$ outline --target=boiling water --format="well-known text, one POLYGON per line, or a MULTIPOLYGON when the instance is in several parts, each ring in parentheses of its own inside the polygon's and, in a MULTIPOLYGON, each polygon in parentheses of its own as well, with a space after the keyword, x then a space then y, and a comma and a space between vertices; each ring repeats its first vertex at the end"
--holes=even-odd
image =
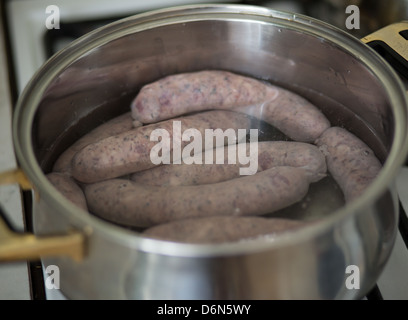
MULTIPOLYGON (((326 177, 317 182, 311 184, 307 195, 299 202, 288 207, 275 212, 263 216, 265 217, 284 218, 300 220, 306 221, 310 221, 326 217, 345 205, 344 195, 338 184, 328 172, 326 177)), ((320 108, 329 120, 332 126, 339 126, 351 131, 356 131, 361 132, 364 136, 364 142, 368 143, 370 147, 375 146, 375 152, 383 158, 385 157, 386 151, 381 140, 377 137, 372 129, 360 118, 355 115, 350 109, 326 96, 308 89, 296 88, 289 89, 299 94, 307 99, 320 108)), ((277 129, 262 121, 254 119, 252 124, 259 129, 259 141, 290 141, 290 139, 277 129)))
MULTIPOLYGON (((264 215, 264 217, 275 217, 308 221, 319 219, 326 217, 345 205, 343 193, 329 172, 326 177, 319 181, 310 185, 309 191, 302 201, 284 209, 264 215)), ((359 137, 364 136, 364 142, 368 143, 370 147, 375 146, 375 152, 383 156, 379 159, 384 160, 386 153, 384 145, 371 128, 345 106, 317 92, 296 87, 291 89, 286 86, 286 88, 303 96, 321 109, 333 126, 340 126, 352 132, 359 132, 359 137)), ((254 118, 252 121, 252 128, 258 129, 258 141, 290 141, 290 139, 277 129, 262 121, 254 118)), ((139 228, 130 228, 136 231, 143 231, 139 228)))
MULTIPOLYGON (((307 221, 309 221, 325 217, 341 207, 345 204, 343 194, 339 186, 329 173, 328 173, 326 177, 310 185, 308 193, 301 201, 286 208, 262 216, 267 217, 293 219, 307 221)), ((259 131, 258 141, 291 141, 287 136, 274 127, 264 122, 254 119, 252 122, 252 127, 256 127, 259 131)))

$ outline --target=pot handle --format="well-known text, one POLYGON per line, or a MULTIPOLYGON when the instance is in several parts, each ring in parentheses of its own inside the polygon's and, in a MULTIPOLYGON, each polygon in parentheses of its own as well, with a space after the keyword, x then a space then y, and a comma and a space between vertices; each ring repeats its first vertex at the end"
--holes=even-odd
POLYGON ((408 79, 408 21, 402 21, 387 26, 361 39, 361 41, 370 46, 386 59, 397 71, 407 79, 408 79))
MULTIPOLYGON (((62 255, 71 257, 74 261, 81 261, 84 256, 85 250, 85 235, 77 231, 72 231, 64 235, 40 236, 36 236, 30 233, 18 233, 11 230, 5 220, 2 208, 0 206, 0 262, 26 260, 37 260, 45 256, 58 256, 62 255)), ((0 174, 0 184, 11 184, 18 183, 22 190, 33 190, 32 186, 21 169, 17 169, 0 174)))

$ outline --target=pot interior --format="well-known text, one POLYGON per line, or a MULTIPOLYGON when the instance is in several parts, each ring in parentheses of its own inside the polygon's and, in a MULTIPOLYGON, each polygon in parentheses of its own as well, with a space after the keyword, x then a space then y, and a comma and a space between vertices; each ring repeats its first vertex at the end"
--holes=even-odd
MULTIPOLYGON (((396 81, 383 64, 382 60, 356 39, 328 25, 303 17, 263 10, 246 13, 234 12, 231 8, 214 12, 210 9, 169 11, 163 18, 163 12, 150 16, 141 16, 137 19, 129 18, 86 35, 52 58, 42 72, 48 73, 45 81, 40 80, 42 87, 37 93, 39 102, 34 112, 31 130, 31 141, 36 160, 44 173, 51 172, 53 164, 60 154, 76 140, 97 126, 118 115, 130 110, 130 104, 142 86, 165 76, 178 73, 214 69, 225 70, 267 81, 298 93, 319 107, 334 126, 342 126, 359 137, 372 148, 379 159, 385 163, 393 143, 395 132, 395 98, 390 96, 390 82, 396 81)), ((344 205, 343 197, 337 185, 329 177, 313 188, 307 201, 308 210, 304 210, 305 204, 299 204, 296 210, 289 208, 293 218, 313 218, 332 212, 344 205), (323 195, 326 200, 324 205, 317 199, 323 195)), ((273 216, 288 216, 287 209, 273 216)), ((274 129, 268 128, 267 133, 275 133, 274 129)), ((273 139, 277 140, 282 138, 278 133, 273 139)))

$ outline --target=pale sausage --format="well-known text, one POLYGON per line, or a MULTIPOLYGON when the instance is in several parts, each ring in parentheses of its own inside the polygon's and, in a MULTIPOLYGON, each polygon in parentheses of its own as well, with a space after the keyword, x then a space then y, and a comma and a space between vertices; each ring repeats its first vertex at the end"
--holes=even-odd
POLYGON ((258 142, 246 143, 246 144, 236 146, 236 151, 231 160, 228 154, 230 146, 223 147, 220 151, 221 156, 217 156, 217 150, 211 150, 212 159, 212 163, 206 163, 206 154, 210 151, 206 151, 197 157, 193 157, 183 160, 182 164, 172 165, 165 165, 131 174, 130 179, 140 184, 162 186, 196 185, 214 183, 236 178, 241 176, 240 168, 253 166, 252 161, 256 161, 256 171, 259 172, 277 166, 303 167, 309 175, 309 181, 315 182, 326 176, 327 167, 325 158, 322 152, 315 146, 310 144, 298 142, 272 141, 258 142), (243 150, 248 157, 249 165, 244 165, 240 159, 238 154, 243 150), (194 163, 199 160, 203 163, 200 164, 194 163), (251 155, 256 151, 255 158, 251 155), (236 163, 230 163, 232 159, 236 163))
POLYGON ((323 133, 321 137, 315 142, 326 156, 328 170, 339 185, 344 194, 346 203, 360 196, 364 191, 373 181, 381 170, 382 166, 372 150, 361 140, 356 136, 343 128, 337 127, 332 127, 323 133))
POLYGON ((250 77, 243 76, 229 72, 216 70, 208 70, 197 72, 185 73, 168 76, 157 81, 146 85, 142 88, 131 104, 132 117, 143 123, 152 123, 192 112, 214 109, 232 110, 242 112, 266 121, 277 128, 293 140, 305 142, 314 142, 324 130, 330 127, 330 123, 319 109, 301 96, 277 86, 265 83, 250 77))
POLYGON ((194 217, 261 215, 279 210, 299 201, 307 194, 309 185, 306 170, 302 168, 286 167, 276 167, 251 175, 218 183, 195 186, 166 187, 148 186, 123 179, 113 179, 85 186, 85 194, 90 212, 107 220, 123 225, 139 227, 147 227, 176 220, 194 217))
MULTIPOLYGON (((246 115, 239 113, 227 111, 211 111, 183 117, 133 129, 120 134, 103 139, 95 143, 89 145, 79 151, 74 157, 72 163, 72 176, 79 181, 86 183, 92 183, 129 174, 151 168, 157 165, 152 159, 151 154, 152 148, 160 143, 151 139, 152 133, 161 130, 160 132, 168 132, 170 144, 168 146, 170 153, 173 151, 171 142, 173 138, 173 131, 176 121, 180 121, 181 125, 180 132, 184 132, 186 129, 195 128, 204 138, 206 129, 219 129, 223 131, 230 129, 247 131, 250 127, 250 118, 246 115)), ((203 143, 204 150, 208 143, 213 146, 214 142, 212 138, 211 141, 203 143)), ((181 144, 181 149, 190 142, 184 140, 181 144)), ((235 140, 227 143, 235 143, 238 141, 235 140)))

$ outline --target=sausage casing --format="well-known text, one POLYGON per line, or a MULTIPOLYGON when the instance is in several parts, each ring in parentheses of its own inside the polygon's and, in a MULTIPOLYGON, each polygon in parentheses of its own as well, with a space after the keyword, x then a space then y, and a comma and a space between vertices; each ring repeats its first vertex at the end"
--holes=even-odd
POLYGON ((365 143, 352 133, 340 127, 332 127, 323 133, 321 137, 315 142, 326 156, 328 170, 343 191, 346 202, 350 201, 361 195, 377 176, 381 169, 382 165, 373 152, 365 143))
POLYGON ((65 197, 73 203, 86 211, 88 211, 86 200, 84 193, 77 183, 68 175, 63 173, 53 172, 46 175, 47 178, 56 189, 65 197))
POLYGON ((242 112, 261 119, 273 125, 294 141, 312 142, 319 137, 323 131, 330 127, 330 123, 318 108, 302 97, 288 90, 247 77, 224 71, 214 70, 204 71, 171 75, 144 86, 131 104, 132 117, 144 123, 151 123, 175 117, 190 112, 214 109, 232 110, 242 112))
POLYGON ((61 154, 54 164, 53 169, 54 172, 63 172, 71 174, 72 166, 71 162, 76 153, 86 146, 92 143, 96 142, 100 140, 132 129, 133 127, 133 120, 131 116, 130 112, 127 112, 104 123, 99 126, 79 139, 61 154))
MULTIPOLYGON (((152 133, 158 129, 169 133, 170 140, 173 138, 173 129, 174 121, 180 121, 181 125, 181 132, 187 129, 192 128, 197 129, 204 138, 206 129, 219 129, 223 131, 228 129, 239 130, 249 130, 251 121, 248 116, 240 113, 228 111, 210 111, 148 125, 136 128, 120 134, 103 139, 87 146, 81 150, 74 156, 72 164, 72 176, 79 181, 86 183, 92 183, 112 178, 120 177, 129 174, 151 168, 157 165, 152 161, 151 154, 151 150, 158 142, 151 140, 152 133)), ((183 141, 180 148, 182 148, 190 142, 183 141)), ((202 145, 205 149, 207 141, 202 145)), ((173 146, 169 146, 171 152, 173 146)), ((233 143, 237 143, 236 139, 233 143)))
MULTIPOLYGON (((243 165, 239 159, 237 154, 240 150, 238 145, 233 159, 235 163, 229 163, 229 147, 224 147, 219 150, 222 157, 217 157, 217 150, 212 150, 210 156, 214 157, 211 164, 205 162, 207 150, 197 157, 201 160, 202 164, 193 163, 194 157, 187 159, 183 163, 176 165, 164 165, 132 174, 129 179, 140 184, 162 186, 196 185, 214 183, 241 177, 240 169, 248 164, 243 165)), ((255 142, 243 144, 243 148, 250 159, 257 162, 257 172, 263 171, 278 166, 303 167, 309 175, 309 180, 314 183, 326 176, 327 167, 325 157, 316 146, 310 144, 299 142, 275 141, 265 141, 263 142, 255 142), (250 158, 253 152, 257 152, 254 158, 250 158), (256 144, 256 148, 252 147, 256 144)))
POLYGON ((119 224, 138 227, 147 227, 176 220, 194 217, 260 215, 276 211, 299 201, 307 194, 309 183, 306 170, 302 168, 286 167, 274 167, 251 176, 247 176, 218 183, 195 186, 164 187, 148 186, 123 179, 113 179, 85 186, 85 193, 90 212, 103 218, 119 224))

